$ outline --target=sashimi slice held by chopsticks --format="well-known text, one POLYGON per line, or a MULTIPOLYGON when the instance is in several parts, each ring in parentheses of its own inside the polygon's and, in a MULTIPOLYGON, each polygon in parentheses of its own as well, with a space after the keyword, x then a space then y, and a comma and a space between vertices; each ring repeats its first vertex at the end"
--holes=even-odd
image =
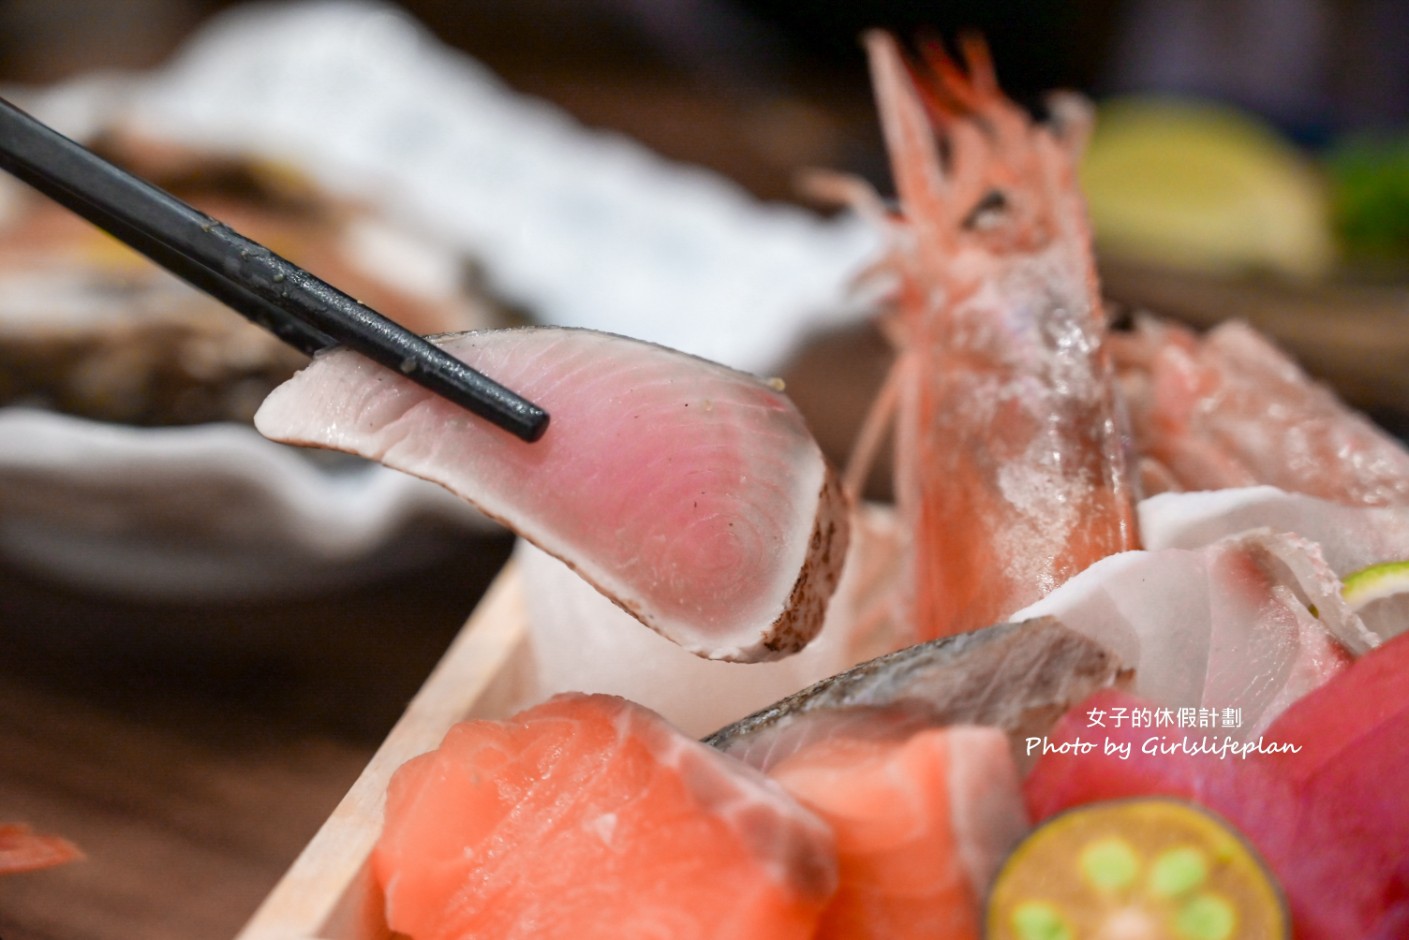
POLYGON ((527 445, 356 354, 340 350, 320 357, 269 396, 254 419, 260 432, 277 441, 345 450, 439 483, 569 565, 611 599, 654 630, 699 655, 714 659, 762 661, 798 651, 816 634, 840 574, 847 542, 847 501, 799 411, 773 383, 654 344, 582 329, 529 328, 433 336, 440 347, 546 408, 553 422, 542 440, 527 445))

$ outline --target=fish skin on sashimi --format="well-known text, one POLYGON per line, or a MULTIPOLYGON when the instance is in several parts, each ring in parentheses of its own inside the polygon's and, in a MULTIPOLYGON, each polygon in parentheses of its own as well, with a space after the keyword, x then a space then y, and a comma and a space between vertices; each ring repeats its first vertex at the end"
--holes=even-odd
POLYGON ((1129 681, 1130 669, 1103 645, 1051 618, 992 626, 919 644, 871 659, 792 694, 709 735, 704 741, 765 771, 801 749, 832 736, 905 737, 918 729, 958 725, 978 725, 996 727, 1013 737, 1014 757, 1020 759, 1020 742, 1029 735, 1044 732, 1069 706, 1098 688, 1129 681))
POLYGON ((942 937, 960 940, 979 938, 979 900, 1002 858, 1028 829, 1016 770, 1005 734, 993 727, 928 728, 901 740, 834 736, 812 743, 778 763, 769 774, 829 824, 837 836, 839 888, 821 918, 816 940, 900 940, 942 937))
POLYGON ((822 919, 818 940, 923 937, 977 938, 979 928, 978 902, 1002 859, 1028 828, 1020 793, 1019 741, 1026 735, 1045 733, 1057 717, 1093 690, 1128 680, 1129 670, 1100 643, 1049 619, 993 626, 924 643, 877 657, 789 696, 710 735, 705 742, 766 771, 828 822, 837 834, 840 886, 822 919))
POLYGON ((834 840, 827 826, 763 775, 691 739, 648 710, 615 696, 568 694, 555 697, 504 722, 474 721, 455 725, 437 750, 414 758, 397 771, 389 785, 385 827, 372 857, 373 871, 385 891, 387 925, 415 940, 460 940, 473 937, 546 940, 671 937, 683 940, 805 940, 813 935, 818 916, 836 887, 834 840))
POLYGON ((547 409, 552 423, 541 441, 527 445, 355 353, 341 350, 321 356, 270 395, 254 418, 258 430, 275 440, 349 451, 439 483, 567 563, 612 600, 652 628, 702 657, 735 660, 770 659, 798 651, 817 633, 842 569, 848 534, 848 503, 800 414, 785 394, 761 379, 656 345, 587 330, 544 327, 432 336, 441 348, 547 409))
POLYGON ((1035 821, 1046 819, 1068 808, 1101 800, 1148 795, 1176 796, 1204 805, 1230 821, 1254 844, 1275 874, 1291 906, 1297 940, 1387 940, 1409 921, 1409 804, 1403 786, 1409 768, 1409 637, 1403 634, 1370 651, 1325 684, 1297 701, 1262 733, 1262 750, 1245 756, 1182 753, 1144 754, 1141 749, 1150 738, 1199 740, 1205 733, 1221 738, 1222 729, 1113 727, 1114 709, 1150 708, 1152 704, 1122 692, 1103 691, 1070 711, 1049 737, 1050 752, 1043 755, 1024 784, 1025 799, 1035 821), (1093 745, 1089 753, 1057 752, 1079 740, 1093 745), (1106 745, 1130 745, 1128 758, 1106 745), (1106 728, 1092 727, 1092 714, 1101 714, 1106 728))

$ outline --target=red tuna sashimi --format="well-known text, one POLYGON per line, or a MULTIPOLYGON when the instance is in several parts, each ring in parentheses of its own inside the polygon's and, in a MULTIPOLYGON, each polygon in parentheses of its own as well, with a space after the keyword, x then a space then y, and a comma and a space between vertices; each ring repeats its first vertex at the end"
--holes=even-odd
POLYGON ((415 940, 447 940, 478 937, 579 940, 652 937, 780 940, 809 938, 837 881, 831 836, 825 825, 760 773, 687 737, 650 711, 621 698, 564 693, 505 722, 475 721, 455 725, 437 750, 410 760, 394 775, 388 791, 385 828, 373 856, 374 873, 385 891, 387 924, 415 940))
POLYGON ((1070 712, 1054 730, 1024 789, 1030 811, 1039 821, 1072 806, 1109 798, 1167 794, 1200 802, 1232 822, 1255 845, 1278 878, 1292 909, 1298 940, 1391 940, 1409 926, 1409 804, 1401 786, 1409 767, 1409 637, 1392 639, 1292 706, 1262 734, 1258 748, 1244 756, 1229 752, 1189 754, 1206 735, 1216 744, 1223 738, 1220 729, 1131 727, 1128 716, 1149 705, 1122 693, 1102 692, 1070 712), (1093 746, 1086 754, 1070 751, 1077 740, 1093 746), (1121 728, 1113 727, 1117 709, 1126 709, 1121 728), (1099 717, 1106 728, 1091 728, 1093 717, 1099 717), (1113 748, 1129 744, 1128 756, 1113 748), (1174 750, 1159 754, 1160 743, 1174 750))
POLYGON ((979 900, 1000 861, 1027 829, 1017 775, 1005 733, 993 728, 955 727, 925 730, 901 740, 836 737, 815 742, 778 763, 769 774, 831 825, 837 840, 839 886, 818 927, 817 940, 850 940, 946 937, 955 940, 979 937, 979 900))
POLYGON ((27 825, 16 823, 0 823, 0 875, 37 870, 63 864, 83 857, 83 853, 69 841, 57 835, 37 832, 27 825))
POLYGON ((1135 668, 1132 691, 1160 706, 1238 708, 1242 719, 1238 735, 1256 735, 1296 698, 1316 688, 1377 642, 1340 598, 1340 583, 1310 543, 1288 534, 1261 531, 1223 540, 1196 550, 1174 549, 1120 553, 1097 563, 1039 602, 1014 618, 1049 616, 1097 641, 1135 668))
POLYGON ((1000 92, 986 50, 975 41, 965 45, 968 74, 940 54, 910 69, 892 38, 876 32, 867 37, 872 73, 901 207, 892 265, 901 285, 885 326, 899 351, 886 391, 896 413, 896 500, 910 537, 911 619, 920 640, 957 633, 1001 621, 1105 555, 1137 547, 1133 490, 1127 475, 1103 313, 1075 166, 1090 117, 1086 107, 1062 98, 1050 123, 1036 124, 1000 92))
POLYGON ((524 444, 354 353, 340 351, 321 357, 270 395, 256 416, 257 428, 272 439, 351 451, 441 484, 565 562, 639 620, 693 652, 715 659, 767 659, 797 651, 815 635, 841 571, 847 536, 846 502, 800 413, 776 387, 758 378, 651 344, 586 330, 539 328, 446 335, 435 339, 442 348, 544 407, 553 417, 548 433, 537 444, 524 444))
POLYGON ((1293 360, 1244 322, 1225 322, 1201 337, 1183 327, 1142 316, 1131 333, 1113 333, 1110 344, 1114 354, 1148 491, 1207 490, 1263 484, 1352 505, 1382 506, 1409 504, 1409 449, 1308 377, 1293 360))

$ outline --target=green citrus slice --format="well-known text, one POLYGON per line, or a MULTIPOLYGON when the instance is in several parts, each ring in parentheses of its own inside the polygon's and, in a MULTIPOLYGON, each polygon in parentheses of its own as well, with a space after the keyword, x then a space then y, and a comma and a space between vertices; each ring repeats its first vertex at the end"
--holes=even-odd
POLYGON ((1235 273, 1245 269, 1267 269, 1296 277, 1325 275, 1334 262, 1335 252, 1327 192, 1314 164, 1272 125, 1243 110, 1205 102, 1131 97, 1109 100, 1101 104, 1091 142, 1080 169, 1082 187, 1098 245, 1109 255, 1217 274, 1235 273))
POLYGON ((1226 822, 1188 803, 1163 797, 1103 802, 1070 810, 1044 823, 1015 848, 998 873, 987 902, 985 935, 990 940, 1276 940, 1290 936, 1288 918, 1279 890, 1258 856, 1226 822))
POLYGON ((1343 578, 1342 595, 1352 609, 1358 611, 1374 601, 1409 592, 1409 561, 1392 561, 1369 566, 1352 573, 1343 578))

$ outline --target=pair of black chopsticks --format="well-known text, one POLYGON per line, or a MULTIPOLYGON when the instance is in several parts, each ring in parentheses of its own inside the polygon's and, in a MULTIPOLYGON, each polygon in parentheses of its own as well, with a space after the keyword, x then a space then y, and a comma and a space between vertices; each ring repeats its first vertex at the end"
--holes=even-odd
POLYGON ((548 415, 540 408, 299 267, 158 188, 122 170, 0 98, 0 167, 269 331, 288 344, 310 355, 338 344, 351 348, 527 441, 537 440, 547 428, 548 415))

